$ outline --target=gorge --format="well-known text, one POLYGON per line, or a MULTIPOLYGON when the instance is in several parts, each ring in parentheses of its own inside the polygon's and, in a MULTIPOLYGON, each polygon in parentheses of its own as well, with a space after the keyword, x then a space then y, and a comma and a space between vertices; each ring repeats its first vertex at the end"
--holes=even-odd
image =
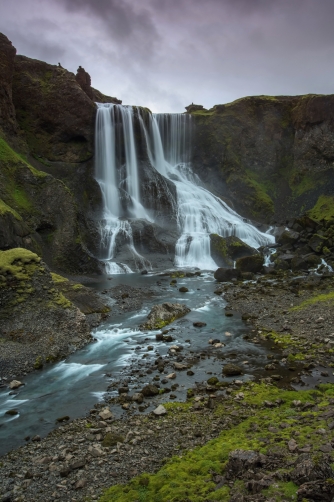
POLYGON ((132 502, 140 500, 241 501, 330 500, 334 497, 332 462, 334 401, 333 277, 334 259, 334 95, 274 96, 247 97, 207 109, 191 103, 184 113, 153 113, 145 107, 128 105, 91 87, 90 75, 80 66, 76 75, 59 66, 20 56, 5 35, 0 34, 0 455, 0 493, 3 501, 90 500, 132 502))

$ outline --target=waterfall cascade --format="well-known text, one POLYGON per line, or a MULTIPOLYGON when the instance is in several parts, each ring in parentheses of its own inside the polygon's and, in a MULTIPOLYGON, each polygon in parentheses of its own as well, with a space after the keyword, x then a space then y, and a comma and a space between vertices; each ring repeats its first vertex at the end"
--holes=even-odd
MULTIPOLYGON (((215 196, 202 185, 200 179, 192 170, 190 160, 191 130, 191 116, 186 114, 149 114, 148 123, 144 121, 139 110, 138 118, 149 161, 160 174, 175 184, 177 195, 177 212, 179 235, 175 249, 175 265, 181 267, 198 267, 202 269, 214 270, 217 266, 210 254, 210 234, 218 234, 224 237, 235 235, 254 248, 275 242, 274 236, 261 232, 241 217, 219 198, 215 196)), ((96 127, 96 176, 102 191, 104 202, 104 219, 101 230, 102 240, 102 257, 106 262, 107 273, 127 272, 125 265, 117 264, 113 261, 119 236, 126 237, 129 247, 136 262, 142 266, 148 266, 143 257, 138 254, 133 244, 131 225, 125 218, 142 218, 152 221, 148 211, 141 205, 140 188, 140 180, 134 132, 134 117, 133 108, 120 105, 98 104, 96 127), (124 149, 124 162, 122 162, 122 153, 124 149)))

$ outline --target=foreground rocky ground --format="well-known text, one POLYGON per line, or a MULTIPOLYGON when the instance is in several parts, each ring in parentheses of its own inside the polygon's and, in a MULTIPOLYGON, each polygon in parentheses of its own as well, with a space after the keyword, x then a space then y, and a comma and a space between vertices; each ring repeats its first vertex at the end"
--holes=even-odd
MULTIPOLYGON (((115 486, 103 496, 103 500, 132 501, 142 500, 207 501, 331 501, 334 496, 332 462, 334 418, 334 386, 330 384, 333 362, 333 277, 329 275, 292 274, 286 271, 272 276, 260 276, 251 281, 217 284, 216 294, 221 294, 228 302, 224 313, 229 316, 238 310, 251 327, 251 342, 269 344, 273 350, 268 356, 268 364, 258 383, 251 382, 244 384, 237 379, 228 384, 221 378, 212 377, 188 390, 187 403, 168 403, 157 413, 130 415, 117 420, 112 412, 116 403, 127 410, 131 402, 142 403, 142 410, 156 400, 158 389, 152 390, 157 377, 164 373, 166 378, 174 371, 182 371, 181 365, 192 366, 187 358, 177 365, 177 351, 166 366, 159 359, 149 372, 151 380, 150 388, 130 397, 126 388, 119 388, 120 397, 111 399, 109 403, 96 405, 86 417, 61 426, 43 439, 36 437, 25 446, 1 458, 0 475, 3 501, 43 500, 97 500, 108 486, 115 486), (322 382, 316 389, 305 391, 278 388, 282 372, 290 373, 292 382, 298 383, 315 368, 319 368, 322 382)), ((130 309, 127 287, 117 289, 117 309, 130 309)))

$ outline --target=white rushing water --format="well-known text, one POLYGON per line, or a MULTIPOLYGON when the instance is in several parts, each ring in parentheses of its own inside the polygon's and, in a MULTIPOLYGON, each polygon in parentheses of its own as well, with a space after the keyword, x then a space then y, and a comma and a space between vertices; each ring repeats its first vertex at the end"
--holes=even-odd
POLYGON ((118 238, 127 244, 137 268, 146 268, 149 264, 136 250, 133 242, 132 227, 124 217, 150 219, 140 201, 140 197, 137 156, 135 143, 133 123, 133 108, 110 104, 97 104, 98 108, 97 112, 95 137, 96 145, 96 178, 101 188, 104 204, 104 211, 101 229, 101 258, 105 263, 106 270, 108 274, 128 273, 132 271, 128 265, 113 261, 116 253, 118 238), (124 162, 125 172, 122 172, 122 148, 124 144, 124 162), (128 201, 125 209, 121 202, 123 197, 128 201), (117 134, 117 125, 121 126, 120 134, 117 134))
POLYGON ((246 222, 233 210, 226 203, 203 187, 199 178, 192 170, 190 162, 191 127, 191 116, 182 114, 153 114, 152 121, 153 154, 151 162, 161 174, 169 178, 176 185, 178 208, 178 224, 181 235, 176 244, 175 255, 175 265, 181 267, 198 267, 203 269, 214 270, 217 266, 210 254, 210 234, 218 234, 223 237, 235 235, 254 248, 274 242, 275 238, 271 235, 260 232, 252 225, 246 222))
MULTIPOLYGON (((261 232, 241 217, 224 202, 206 189, 192 169, 190 161, 191 129, 191 116, 186 114, 148 114, 148 126, 138 108, 138 119, 141 127, 142 137, 146 144, 148 156, 152 165, 160 174, 174 183, 177 191, 177 217, 180 236, 176 244, 175 253, 175 265, 179 267, 198 267, 202 269, 213 270, 218 268, 210 254, 210 234, 218 234, 223 237, 235 235, 254 248, 275 242, 273 235, 261 232)), ((117 245, 117 241, 120 237, 125 240, 138 268, 145 268, 147 264, 134 247, 131 227, 126 218, 142 218, 152 221, 141 202, 140 193, 140 181, 134 131, 134 111, 132 107, 108 104, 98 104, 96 127, 96 175, 102 191, 104 203, 104 219, 101 230, 102 258, 106 263, 106 272, 111 273, 120 273, 131 271, 128 266, 114 261, 117 245), (122 164, 122 154, 125 160, 122 164)))

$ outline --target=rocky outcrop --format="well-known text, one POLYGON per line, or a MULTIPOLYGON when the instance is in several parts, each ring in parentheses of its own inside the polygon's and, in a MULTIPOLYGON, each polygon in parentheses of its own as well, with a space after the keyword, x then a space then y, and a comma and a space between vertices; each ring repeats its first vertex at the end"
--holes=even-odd
POLYGON ((196 171, 212 192, 220 196, 229 198, 239 212, 245 216, 260 221, 285 223, 286 219, 297 216, 314 207, 321 195, 333 196, 334 182, 332 174, 332 164, 334 157, 334 123, 333 118, 334 96, 307 95, 292 97, 277 97, 263 96, 242 98, 226 105, 218 105, 209 110, 190 109, 195 127, 193 133, 193 160, 196 171))
POLYGON ((98 322, 110 308, 99 299, 96 294, 79 284, 75 284, 60 276, 52 274, 46 266, 36 254, 21 248, 15 248, 7 251, 0 251, 0 328, 2 340, 1 348, 0 371, 2 376, 14 373, 41 368, 46 362, 50 362, 66 356, 77 348, 82 346, 91 339, 90 332, 91 324, 88 318, 82 310, 88 314, 96 314, 94 321, 98 322), (89 300, 82 301, 83 295, 90 296, 89 300), (89 303, 90 309, 84 307, 89 303), (82 309, 77 307, 77 303, 82 309))
POLYGON ((14 106, 12 100, 12 82, 14 70, 14 59, 16 54, 16 50, 6 36, 0 33, 0 130, 2 130, 5 135, 17 134, 17 126, 14 106))
POLYGON ((151 330, 160 329, 169 324, 177 319, 182 317, 189 313, 190 309, 186 305, 175 303, 163 303, 165 304, 155 305, 151 310, 151 311, 147 317, 147 322, 141 325, 140 328, 142 330, 151 330))
POLYGON ((0 184, 0 249, 7 249, 18 246, 27 248, 43 257, 50 265, 69 272, 99 272, 99 264, 88 252, 82 239, 79 229, 80 221, 75 199, 70 191, 62 182, 47 174, 34 168, 11 149, 7 143, 0 138, 0 161, 1 165, 0 184))
POLYGON ((216 264, 220 267, 233 266, 233 262, 237 259, 241 257, 247 256, 251 256, 258 253, 256 250, 242 241, 242 240, 235 236, 223 237, 217 234, 210 234, 210 245, 211 255, 216 264))
POLYGON ((91 78, 89 74, 80 66, 79 65, 75 78, 77 82, 80 86, 82 89, 90 99, 93 99, 93 92, 91 86, 91 78))
POLYGON ((88 72, 87 72, 79 65, 75 79, 82 89, 87 95, 90 99, 96 102, 104 103, 108 103, 121 104, 122 101, 114 97, 107 96, 103 94, 99 91, 91 87, 91 78, 88 72))
POLYGON ((76 81, 74 74, 59 66, 51 65, 41 61, 31 59, 24 56, 16 56, 15 61, 13 84, 13 99, 19 124, 25 133, 30 150, 32 154, 47 161, 81 162, 90 158, 93 154, 95 105, 76 81))

